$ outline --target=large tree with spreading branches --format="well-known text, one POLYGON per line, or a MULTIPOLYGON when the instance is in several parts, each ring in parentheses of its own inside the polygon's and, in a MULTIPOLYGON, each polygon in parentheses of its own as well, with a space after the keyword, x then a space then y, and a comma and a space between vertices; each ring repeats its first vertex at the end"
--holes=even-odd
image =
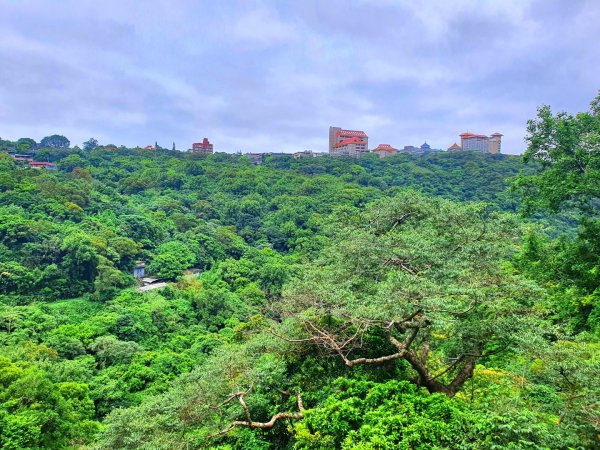
POLYGON ((442 199, 429 199, 412 191, 374 203, 364 211, 340 215, 332 227, 331 244, 287 291, 279 309, 281 324, 273 333, 289 341, 316 347, 338 357, 350 368, 360 365, 387 365, 400 360, 415 383, 433 392, 455 395, 471 376, 478 360, 512 349, 524 335, 532 331, 535 287, 512 273, 506 262, 514 252, 518 231, 513 216, 488 212, 483 204, 458 204, 442 199))

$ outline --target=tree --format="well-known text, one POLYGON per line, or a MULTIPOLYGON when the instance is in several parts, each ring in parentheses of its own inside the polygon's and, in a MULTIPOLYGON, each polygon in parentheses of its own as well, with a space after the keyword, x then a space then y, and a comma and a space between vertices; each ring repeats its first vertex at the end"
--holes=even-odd
POLYGON ((184 243, 177 241, 171 241, 159 246, 158 251, 152 260, 148 268, 150 272, 160 277, 175 279, 181 276, 183 271, 189 268, 194 264, 195 260, 194 254, 184 243))
POLYGON ((392 380, 385 383, 379 383, 346 379, 339 379, 334 382, 335 393, 327 398, 324 405, 309 411, 304 420, 295 424, 296 438, 295 448, 305 450, 316 448, 325 450, 344 449, 417 449, 446 448, 478 448, 470 445, 474 429, 483 428, 481 421, 476 421, 462 411, 460 403, 441 394, 431 395, 405 381, 392 380), (465 434, 466 428, 471 432, 465 434))
POLYGON ((331 245, 323 251, 321 258, 306 271, 300 279, 288 288, 280 307, 282 316, 287 319, 275 334, 289 341, 315 346, 339 356, 346 366, 372 365, 389 366, 395 361, 404 361, 412 370, 412 381, 434 393, 456 394, 471 376, 478 361, 511 348, 526 329, 531 328, 531 297, 536 291, 532 285, 503 269, 502 260, 511 256, 518 231, 514 218, 486 212, 485 207, 477 204, 462 205, 439 199, 430 199, 412 192, 405 192, 393 198, 375 202, 365 212, 341 215, 333 225, 331 245))
POLYGON ((36 141, 30 138, 20 138, 17 142, 17 147, 19 151, 31 151, 35 150, 37 145, 36 141))
POLYGON ((42 148, 69 148, 71 142, 67 138, 61 135, 52 135, 50 136, 44 137, 41 141, 39 146, 42 148))
POLYGON ((540 251, 523 255, 521 267, 529 275, 558 287, 562 291, 554 307, 562 318, 571 321, 574 333, 595 329, 600 333, 600 322, 595 318, 600 317, 600 141, 600 94, 592 101, 589 112, 573 115, 563 112, 553 115, 549 106, 540 106, 536 119, 528 121, 527 150, 524 156, 525 161, 536 163, 537 172, 532 175, 522 175, 515 182, 514 186, 524 197, 525 212, 530 213, 538 209, 554 212, 562 210, 579 218, 579 229, 576 237, 565 237, 540 251))
POLYGON ((526 205, 530 210, 534 207, 546 207, 556 211, 561 208, 574 208, 584 212, 600 211, 600 93, 591 103, 589 112, 573 115, 563 112, 553 115, 550 106, 541 106, 538 110, 537 118, 528 121, 526 141, 528 142, 528 147, 524 155, 524 161, 538 163, 536 175, 520 176, 515 186, 525 194, 526 205))
POLYGON ((87 142, 86 140, 83 144, 83 150, 86 151, 90 151, 94 149, 99 146, 98 140, 92 137, 87 142))
POLYGON ((72 154, 64 158, 58 163, 58 167, 62 170, 66 172, 72 172, 76 167, 83 168, 88 166, 88 162, 83 158, 77 154, 72 154))
POLYGON ((0 294, 13 293, 26 294, 30 292, 35 284, 39 275, 39 270, 27 268, 16 262, 12 261, 0 262, 0 294))
POLYGON ((64 271, 71 279, 71 287, 76 293, 78 289, 89 289, 96 278, 99 261, 99 256, 96 249, 93 245, 89 236, 80 232, 74 232, 65 237, 62 243, 61 248, 63 255, 61 266, 64 271))
POLYGON ((93 421, 93 402, 89 397, 89 391, 86 385, 75 383, 64 383, 58 386, 52 382, 46 373, 35 367, 29 367, 24 364, 14 364, 8 358, 0 357, 0 378, 3 382, 0 386, 0 446, 4 449, 58 449, 70 447, 73 439, 88 441, 98 430, 98 423, 93 421))

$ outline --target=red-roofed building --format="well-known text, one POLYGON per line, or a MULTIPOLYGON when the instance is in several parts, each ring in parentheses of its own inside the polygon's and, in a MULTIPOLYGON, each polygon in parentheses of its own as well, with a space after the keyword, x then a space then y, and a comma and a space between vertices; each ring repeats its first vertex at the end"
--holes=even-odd
POLYGON ((343 140, 336 144, 332 152, 330 152, 330 155, 335 156, 343 156, 360 157, 363 153, 368 153, 368 149, 366 143, 360 138, 355 136, 343 140))
POLYGON ((205 137, 201 143, 193 143, 192 148, 192 153, 205 154, 213 154, 213 146, 214 145, 209 142, 208 138, 205 137))
POLYGON ((397 149, 388 144, 379 144, 376 148, 372 150, 372 152, 377 153, 381 159, 382 158, 392 156, 398 153, 397 149))
POLYGON ((33 161, 33 159, 32 155, 14 154, 11 155, 14 161, 23 162, 29 162, 33 161))
POLYGON ((456 143, 455 143, 447 149, 449 150, 447 151, 451 152, 462 151, 462 147, 460 146, 456 143))
POLYGON ((329 127, 329 152, 331 156, 348 156, 359 157, 363 154, 368 152, 368 136, 364 131, 354 130, 345 130, 338 127, 329 127))
POLYGON ((463 151, 478 151, 482 153, 501 153, 501 137, 504 136, 500 133, 494 133, 490 136, 466 132, 461 134, 460 133, 461 141, 461 146, 463 151))
POLYGON ((29 165, 31 168, 40 169, 55 170, 56 168, 56 164, 51 162, 45 162, 31 161, 30 160, 29 165))

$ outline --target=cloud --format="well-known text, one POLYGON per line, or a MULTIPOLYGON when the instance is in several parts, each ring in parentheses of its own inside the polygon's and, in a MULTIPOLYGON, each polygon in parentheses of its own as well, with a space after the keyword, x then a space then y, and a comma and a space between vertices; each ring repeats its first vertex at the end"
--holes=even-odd
POLYGON ((597 92, 600 69, 599 27, 600 3, 592 0, 580 2, 531 0, 482 1, 308 0, 300 2, 268 0, 219 2, 183 0, 175 5, 167 0, 86 2, 0 1, 3 13, 0 18, 0 136, 15 139, 26 135, 39 139, 47 134, 62 133, 78 144, 94 135, 102 141, 133 146, 176 141, 182 149, 206 135, 219 151, 326 150, 329 125, 366 130, 373 145, 383 141, 398 147, 427 140, 435 147, 447 148, 466 129, 482 133, 503 132, 506 151, 522 152, 526 120, 534 116, 537 104, 547 103, 559 110, 582 111, 597 92))
POLYGON ((262 7, 261 8, 250 11, 236 18, 233 23, 223 24, 223 29, 227 30, 226 36, 237 41, 243 45, 248 43, 261 45, 269 47, 299 39, 300 35, 293 24, 284 22, 278 15, 275 10, 262 7))

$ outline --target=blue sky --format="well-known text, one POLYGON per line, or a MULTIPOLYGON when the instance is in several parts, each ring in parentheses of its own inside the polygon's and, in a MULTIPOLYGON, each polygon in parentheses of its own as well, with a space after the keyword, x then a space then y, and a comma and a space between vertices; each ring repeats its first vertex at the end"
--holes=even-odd
POLYGON ((463 130, 486 134, 498 131, 504 134, 503 152, 522 153, 526 120, 535 116, 537 105, 550 104, 555 110, 584 111, 600 87, 600 0, 401 1, 397 0, 195 1, 180 0, 112 1, 60 1, 0 0, 0 136, 5 139, 63 134, 79 145, 93 135, 103 143, 146 146, 154 143, 186 149, 206 136, 215 144, 215 151, 326 151, 329 125, 366 130, 371 144, 420 145, 426 139, 433 147, 448 148, 463 130))

